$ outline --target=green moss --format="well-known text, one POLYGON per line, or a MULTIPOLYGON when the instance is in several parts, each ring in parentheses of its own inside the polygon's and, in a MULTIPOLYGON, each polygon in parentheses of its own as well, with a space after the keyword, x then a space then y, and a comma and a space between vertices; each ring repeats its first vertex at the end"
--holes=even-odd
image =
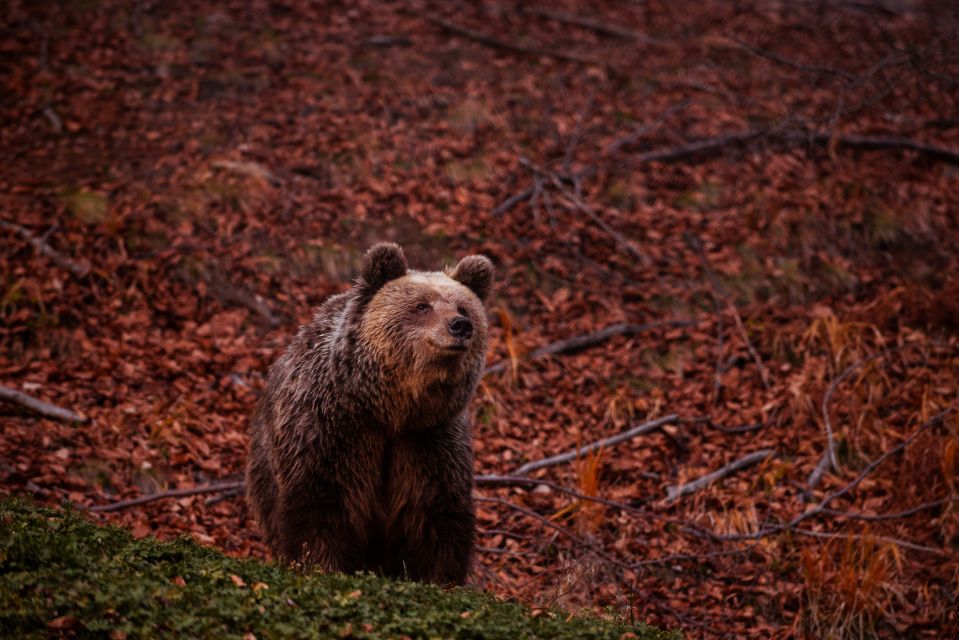
POLYGON ((0 502, 0 638, 47 638, 53 628, 67 628, 78 637, 181 638, 241 638, 250 632, 257 638, 504 638, 576 638, 617 639, 631 632, 638 639, 679 639, 677 634, 590 617, 571 617, 559 611, 536 615, 517 604, 502 602, 486 594, 460 588, 448 590, 416 583, 392 581, 368 575, 300 573, 272 564, 230 558, 185 538, 163 543, 151 538, 136 540, 120 529, 98 527, 72 512, 37 508, 19 501, 0 502))

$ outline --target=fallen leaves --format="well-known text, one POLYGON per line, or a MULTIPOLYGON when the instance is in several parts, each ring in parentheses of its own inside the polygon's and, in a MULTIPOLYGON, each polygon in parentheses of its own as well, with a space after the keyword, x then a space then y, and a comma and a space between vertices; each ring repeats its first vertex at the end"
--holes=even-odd
MULTIPOLYGON (((505 9, 424 7, 460 29, 456 37, 412 14, 360 1, 342 21, 306 2, 241 12, 202 1, 181 12, 143 7, 149 39, 105 18, 128 10, 107 0, 83 12, 31 3, 12 4, 4 48, 13 58, 1 147, 14 161, 0 179, 0 209, 32 239, 7 231, 0 238, 0 382, 83 414, 89 424, 58 424, 2 404, 0 489, 88 507, 167 488, 190 488, 242 477, 247 424, 266 370, 313 305, 350 284, 363 248, 379 239, 400 241, 416 267, 435 268, 468 252, 484 252, 497 262, 488 374, 473 404, 478 473, 503 473, 662 416, 708 417, 712 426, 683 422, 603 450, 602 458, 542 469, 543 479, 645 509, 642 517, 583 505, 546 485, 481 490, 580 530, 619 559, 660 563, 628 570, 607 566, 525 515, 496 503, 480 503, 481 547, 473 580, 481 587, 537 605, 604 606, 703 635, 809 632, 811 595, 841 608, 844 581, 871 568, 849 552, 845 571, 810 585, 800 559, 821 558, 840 541, 806 536, 720 544, 683 533, 689 525, 739 534, 796 516, 903 440, 912 428, 956 400, 957 172, 915 147, 864 152, 862 145, 883 132, 956 149, 955 38, 937 36, 910 12, 885 11, 873 21, 841 3, 822 10, 702 3, 682 16, 658 4, 560 7, 593 27, 505 9), (825 452, 822 398, 847 366, 893 346, 902 350, 836 384, 829 412, 838 462, 813 489, 806 482, 825 452), (665 504, 665 490, 766 448, 781 456, 665 504), (528 43, 604 64, 596 68, 529 54, 528 43), (409 46, 353 49, 383 32, 409 46), (496 50, 467 34, 484 34, 522 46, 496 50), (33 24, 54 35, 42 61, 33 24), (627 40, 595 25, 655 38, 627 40), (611 326, 643 327, 588 340, 611 326), (67 274, 71 264, 91 267, 80 280, 67 274), (683 238, 700 237, 702 260, 683 238), (41 239, 67 262, 35 248, 41 239), (725 292, 718 315, 710 293, 725 292)), ((876 469, 836 510, 879 516, 954 496, 959 479, 956 422, 950 418, 876 469)), ((268 555, 240 498, 203 494, 145 505, 108 516, 138 536, 187 534, 237 555, 268 555)), ((959 627, 951 609, 959 566, 906 552, 884 575, 901 595, 874 613, 877 634, 934 635, 959 627)), ((874 533, 947 550, 959 527, 951 502, 876 524, 874 533)), ((815 534, 846 534, 838 518, 815 521, 815 534)), ((935 14, 931 20, 948 31, 952 16, 935 14)))

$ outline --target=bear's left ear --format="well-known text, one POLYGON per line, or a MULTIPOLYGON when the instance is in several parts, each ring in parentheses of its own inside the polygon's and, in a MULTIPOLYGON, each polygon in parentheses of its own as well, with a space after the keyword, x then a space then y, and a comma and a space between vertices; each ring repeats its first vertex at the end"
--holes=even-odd
POLYGON ((449 273, 450 277, 472 290, 481 301, 485 301, 490 293, 494 271, 493 263, 485 256, 481 255, 471 255, 462 259, 453 270, 449 273))
POLYGON ((405 276, 408 267, 406 259, 402 249, 399 245, 389 242, 374 244, 365 254, 359 285, 367 294, 373 294, 389 281, 405 276))

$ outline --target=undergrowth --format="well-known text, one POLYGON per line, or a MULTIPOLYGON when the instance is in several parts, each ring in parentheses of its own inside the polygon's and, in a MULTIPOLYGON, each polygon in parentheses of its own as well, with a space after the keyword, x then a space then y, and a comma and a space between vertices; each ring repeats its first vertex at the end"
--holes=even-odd
POLYGON ((216 638, 531 638, 678 640, 679 636, 641 624, 634 626, 621 621, 570 615, 558 610, 534 611, 464 588, 444 589, 419 583, 392 581, 368 575, 301 573, 272 564, 229 558, 186 537, 167 543, 150 538, 135 540, 121 529, 97 526, 73 512, 38 508, 18 500, 0 502, 0 638, 94 637, 125 638, 151 637, 216 638))

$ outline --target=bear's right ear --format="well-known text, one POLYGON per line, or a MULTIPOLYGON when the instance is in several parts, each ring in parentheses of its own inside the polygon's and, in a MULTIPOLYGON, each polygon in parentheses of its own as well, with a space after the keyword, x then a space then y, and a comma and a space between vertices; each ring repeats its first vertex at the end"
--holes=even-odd
POLYGON ((376 292, 387 282, 405 275, 408 267, 406 259, 402 249, 399 245, 391 242, 383 242, 372 246, 365 255, 360 278, 358 285, 364 292, 370 295, 376 292))

